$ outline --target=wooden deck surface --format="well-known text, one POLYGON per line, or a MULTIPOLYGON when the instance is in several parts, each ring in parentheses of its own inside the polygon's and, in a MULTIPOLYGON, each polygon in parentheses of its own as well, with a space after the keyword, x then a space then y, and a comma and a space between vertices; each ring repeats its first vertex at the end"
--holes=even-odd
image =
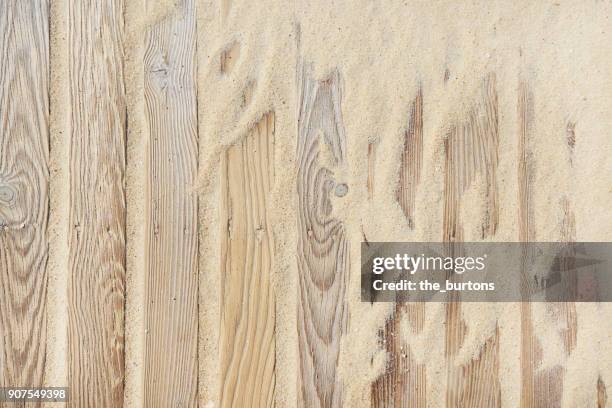
MULTIPOLYGON (((286 63, 294 73, 286 96, 257 110, 251 106, 263 96, 268 77, 257 77, 257 59, 239 34, 217 49, 212 47, 198 25, 212 23, 204 1, 178 0, 169 6, 149 0, 142 2, 142 21, 127 21, 127 0, 57 0, 56 8, 64 17, 66 37, 56 38, 55 46, 67 48, 64 74, 52 76, 49 0, 0 0, 0 387, 69 387, 71 407, 337 407, 360 406, 404 408, 430 407, 577 407, 585 401, 598 408, 612 407, 609 389, 612 375, 595 365, 576 368, 576 358, 595 353, 579 342, 582 325, 578 304, 517 304, 514 332, 497 319, 489 328, 474 324, 461 302, 445 303, 441 312, 423 303, 390 305, 376 322, 363 319, 376 344, 367 369, 347 359, 363 316, 354 314, 357 249, 367 238, 362 221, 348 214, 342 200, 348 194, 361 194, 364 204, 381 218, 392 204, 403 217, 399 230, 411 234, 437 224, 434 238, 459 249, 469 231, 479 231, 478 240, 509 240, 500 218, 509 196, 517 206, 509 210, 519 235, 510 239, 529 243, 539 238, 535 210, 538 189, 554 188, 564 199, 554 203, 560 241, 577 241, 581 218, 572 197, 536 178, 536 104, 548 95, 538 95, 529 77, 516 76, 516 89, 506 92, 496 71, 481 76, 471 98, 442 125, 433 122, 428 97, 441 91, 418 77, 405 96, 405 118, 396 157, 385 157, 380 134, 363 144, 345 126, 347 74, 340 62, 321 75, 299 45, 299 25, 289 34, 286 63), (241 134, 208 151, 204 143, 226 134, 208 134, 200 112, 218 96, 200 82, 212 75, 228 84, 246 83, 228 104, 249 118, 228 121, 246 123, 241 134), (50 212, 50 163, 67 163, 65 211, 50 212), (434 220, 418 203, 427 177, 438 177, 441 209, 434 220), (126 331, 131 280, 144 282, 143 297, 133 308, 142 324, 126 331), (51 239, 66 249, 66 270, 52 269, 48 262, 51 239), (439 349, 414 344, 431 340, 428 319, 439 319, 439 349), (127 259, 130 239, 141 240, 144 251, 132 269, 127 259), (144 209, 134 216, 143 232, 132 237, 127 232, 129 205, 144 209), (589 381, 588 399, 576 397, 571 381, 581 374, 589 381), (132 145, 142 149, 143 162, 129 167, 129 137, 139 138, 132 145), (57 122, 59 145, 67 146, 68 157, 51 149, 51 120, 57 122), (559 339, 563 352, 557 360, 544 352, 550 335, 559 339), (212 225, 202 220, 202 199, 219 209, 212 225), (63 91, 65 108, 55 109, 49 102, 53 86, 63 91), (126 183, 129 168, 142 175, 143 191, 126 183), (49 280, 62 281, 66 281, 59 298, 48 296, 49 280), (280 242, 274 231, 281 228, 295 230, 295 240, 280 242), (140 128, 132 133, 128 114, 141 108, 140 128), (49 234, 50 219, 66 227, 67 237, 49 234), (480 341, 472 358, 465 360, 467 338, 480 341), (536 315, 552 316, 545 333, 536 327, 536 315), (292 205, 278 205, 278 191, 290 191, 292 205), (380 170, 389 159, 396 162, 394 176, 380 170), (128 352, 128 331, 142 348, 128 352), (218 238, 210 251, 201 242, 209 235, 218 238), (277 364, 288 349, 297 361, 277 364), (137 45, 128 44, 128 31, 137 30, 137 45), (137 84, 127 73, 126 65, 135 66, 137 84), (512 180, 499 174, 511 162, 512 180), (442 367, 432 367, 427 360, 435 354, 442 367), (277 186, 286 176, 290 174, 291 186, 277 186), (363 383, 351 376, 368 371, 363 383), (293 310, 278 310, 289 303, 293 310), (203 386, 202 378, 215 380, 203 386)), ((568 172, 587 165, 575 152, 580 137, 573 117, 558 125, 568 144, 560 168, 568 172)), ((235 13, 233 0, 219 0, 219 31, 230 26, 235 13)), ((602 332, 598 351, 602 360, 610 361, 610 335, 602 332)), ((451 73, 443 71, 444 87, 451 73)))

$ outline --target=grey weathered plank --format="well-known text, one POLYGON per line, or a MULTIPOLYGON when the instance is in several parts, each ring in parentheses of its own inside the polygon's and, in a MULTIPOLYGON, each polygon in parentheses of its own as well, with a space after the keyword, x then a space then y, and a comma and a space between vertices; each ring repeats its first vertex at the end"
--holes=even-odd
POLYGON ((274 113, 270 112, 260 120, 243 140, 227 149, 222 160, 221 224, 222 228, 221 251, 221 320, 220 329, 221 407, 270 407, 274 405, 276 343, 275 334, 275 299, 272 281, 274 245, 271 222, 269 218, 270 194, 274 179, 274 113))
POLYGON ((41 386, 45 369, 47 276, 48 242, 47 234, 48 212, 48 166, 49 144, 48 118, 49 112, 49 85, 48 2, 44 0, 5 0, 0 3, 0 386, 24 387, 41 386))

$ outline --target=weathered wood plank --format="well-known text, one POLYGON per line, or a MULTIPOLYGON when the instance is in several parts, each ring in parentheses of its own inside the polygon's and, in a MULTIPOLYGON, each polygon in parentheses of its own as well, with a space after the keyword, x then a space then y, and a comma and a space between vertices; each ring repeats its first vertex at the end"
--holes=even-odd
POLYGON ((420 179, 423 156, 423 99, 421 87, 419 88, 411 106, 408 130, 405 133, 399 177, 399 185, 397 191, 397 199, 407 220, 410 229, 414 229, 415 218, 414 209, 417 189, 420 179))
POLYGON ((144 71, 144 88, 145 110, 148 123, 146 215, 146 286, 144 388, 144 405, 153 407, 180 406, 195 406, 197 399, 198 365, 197 361, 198 305, 198 203, 195 185, 198 159, 195 49, 196 45, 195 0, 182 0, 168 15, 148 29, 145 38, 144 71))
POLYGON ((44 0, 5 0, 0 3, 0 387, 34 387, 42 385, 45 366, 48 238, 47 231, 49 200, 48 196, 49 116, 49 85, 48 2, 44 0))
MULTIPOLYGON (((520 307, 521 321, 521 407, 528 407, 561 406, 563 393, 563 379, 565 368, 560 364, 544 370, 540 367, 542 359, 542 344, 535 334, 533 323, 533 309, 530 302, 522 302, 520 307)), ((527 243, 535 240, 536 235, 532 199, 533 170, 531 138, 534 117, 533 104, 533 94, 527 82, 519 82, 517 110, 519 124, 518 147, 519 241, 527 243)), ((530 250, 525 246, 522 269, 522 290, 526 296, 530 291, 529 282, 531 282, 526 265, 530 256, 530 250)), ((565 227, 564 239, 571 239, 572 231, 571 219, 566 215, 565 223, 571 223, 565 227)), ((570 330, 566 339, 567 351, 569 355, 573 335, 571 328, 572 322, 568 320, 570 330)), ((567 320, 573 317, 569 308, 566 314, 567 320)), ((545 305, 550 308, 559 306, 551 305, 545 305)))
MULTIPOLYGON (((381 334, 381 343, 388 354, 388 358, 385 370, 372 384, 371 395, 372 407, 418 408, 427 405, 427 389, 425 365, 416 363, 411 349, 402 337, 405 332, 402 328, 402 320, 405 315, 410 325, 410 334, 418 335, 423 329, 425 314, 425 303, 408 303, 406 304, 397 304, 392 314, 387 320, 384 329, 381 334)), ((404 137, 399 177, 399 184, 396 197, 407 220, 409 228, 414 229, 414 209, 417 186, 420 181, 420 174, 422 165, 423 145, 423 107, 422 91, 420 87, 411 105, 408 127, 404 137)), ((368 153, 368 191, 373 190, 374 184, 370 175, 374 173, 374 164, 370 165, 370 153, 375 151, 369 148, 368 153)))
POLYGON ((107 407, 123 405, 124 362, 125 249, 125 223, 126 211, 124 186, 126 133, 126 106, 123 70, 123 0, 113 0, 100 3, 92 0, 78 1, 72 0, 68 2, 69 11, 68 30, 70 141, 69 288, 68 367, 71 406, 107 407))
POLYGON ((298 383, 298 407, 341 407, 343 399, 343 385, 338 373, 341 335, 345 334, 348 316, 348 307, 345 295, 349 270, 349 243, 343 221, 333 213, 332 196, 336 181, 332 170, 346 161, 346 141, 341 114, 341 86, 339 72, 333 72, 326 80, 320 81, 313 79, 307 67, 301 66, 298 71, 299 95, 297 156, 298 160, 297 189, 298 195, 298 246, 297 251, 299 278, 298 320, 297 324, 300 364, 298 383))
POLYGON ((519 135, 518 144, 518 195, 519 206, 518 210, 519 224, 519 242, 526 242, 533 241, 535 236, 534 219, 531 195, 533 171, 533 164, 531 160, 532 155, 529 140, 533 118, 533 97, 529 88, 526 82, 520 82, 517 107, 519 135))
MULTIPOLYGON (((534 239, 535 233, 533 215, 533 209, 531 201, 532 175, 532 164, 530 160, 530 152, 529 139, 533 117, 533 99, 527 83, 520 81, 517 108, 519 125, 518 154, 518 198, 519 204, 518 213, 519 241, 526 243, 534 239)), ((522 302, 520 307, 521 319, 521 407, 535 407, 535 386, 534 363, 539 346, 533 336, 532 309, 531 304, 527 302, 522 302)), ((523 252, 525 260, 522 266, 522 289, 524 293, 528 293, 528 279, 526 275, 526 260, 528 252, 526 246, 523 252)))
POLYGON ((267 113, 255 126, 245 139, 228 149, 222 159, 221 191, 221 289, 220 360, 221 376, 220 407, 274 407, 275 371, 275 298, 271 280, 274 247, 271 226, 268 214, 270 203, 270 193, 274 179, 274 113, 267 113))
POLYGON ((485 211, 482 217, 480 229, 482 239, 492 236, 496 233, 499 216, 499 207, 497 189, 497 171, 499 138, 498 129, 498 107, 495 76, 491 74, 483 81, 481 99, 477 104, 467 115, 467 119, 461 123, 453 124, 445 141, 445 176, 443 230, 443 242, 461 242, 464 238, 462 223, 460 218, 461 202, 461 197, 473 184, 477 178, 482 179, 486 187, 483 196, 485 211))
MULTIPOLYGON (((553 314, 559 316, 563 319, 561 333, 564 344, 564 351, 568 357, 576 347, 577 339, 577 330, 578 326, 576 304, 573 302, 561 302, 563 303, 550 305, 559 309, 559 313, 553 314)), ((564 198, 561 203, 563 212, 563 217, 561 227, 560 242, 576 242, 576 232, 575 217, 568 198, 564 198)), ((564 254, 561 264, 561 268, 562 278, 568 286, 568 290, 577 291, 576 258, 575 248, 571 247, 564 254)))
POLYGON ((373 141, 368 143, 368 169, 367 182, 368 200, 372 200, 374 196, 375 188, 375 177, 376 159, 376 155, 378 144, 379 143, 375 141, 373 141))
MULTIPOLYGON (((484 208, 479 227, 482 239, 492 236, 496 233, 498 221, 497 171, 499 138, 498 121, 498 106, 495 75, 489 74, 483 82, 480 99, 468 114, 467 119, 452 126, 445 142, 444 214, 443 219, 443 241, 450 243, 451 251, 460 250, 460 242, 464 241, 463 221, 460 217, 463 194, 472 186, 477 178, 484 181, 485 189, 480 193, 484 204, 484 208)), ((447 374, 446 407, 465 406, 478 406, 497 407, 501 405, 501 389, 499 377, 499 332, 497 328, 481 347, 479 355, 466 364, 458 364, 455 359, 463 344, 469 323, 463 317, 459 297, 446 304, 446 316, 445 353, 447 360, 447 374)))
POLYGON ((605 408, 607 403, 607 393, 605 384, 602 379, 600 375, 598 378, 597 385, 597 408, 605 408))
MULTIPOLYGON (((521 407, 561 406, 563 399, 565 369, 563 361, 547 369, 542 369, 542 344, 534 332, 531 303, 522 302, 521 307, 521 407)), ((534 119, 533 104, 533 95, 527 82, 521 81, 519 85, 518 109, 519 131, 518 183, 519 187, 519 241, 527 243, 535 240, 535 222, 532 207, 532 191, 533 168, 530 138, 534 119)), ((577 336, 577 313, 575 303, 571 302, 545 304, 551 316, 556 316, 560 328, 559 334, 563 340, 565 355, 569 356, 576 346, 577 336)), ((563 242, 574 242, 576 234, 575 218, 568 198, 562 198, 561 203, 563 214, 560 239, 563 242)), ((561 271, 565 284, 573 291, 576 287, 576 277, 574 267, 574 252, 568 248, 569 252, 564 254, 561 271)), ((576 140, 574 123, 569 122, 566 128, 566 140, 568 148, 568 166, 573 167, 573 151, 576 140)), ((528 282, 532 281, 523 264, 523 291, 527 294, 530 288, 528 282)), ((525 249, 525 259, 529 258, 529 251, 525 249)))

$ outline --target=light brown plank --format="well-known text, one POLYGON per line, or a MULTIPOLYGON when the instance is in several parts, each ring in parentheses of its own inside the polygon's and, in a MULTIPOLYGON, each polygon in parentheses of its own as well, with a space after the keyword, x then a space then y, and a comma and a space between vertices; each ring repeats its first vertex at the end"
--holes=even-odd
POLYGON ((228 149, 222 159, 221 170, 221 255, 221 296, 220 353, 221 375, 220 407, 274 407, 275 371, 275 298, 271 280, 273 264, 273 237, 268 212, 270 204, 270 192, 274 179, 274 113, 267 113, 255 126, 245 139, 228 149))
POLYGON ((341 407, 343 399, 343 385, 338 373, 338 362, 340 350, 340 339, 347 329, 348 307, 345 295, 349 270, 349 244, 343 221, 333 213, 334 189, 338 181, 334 179, 333 169, 346 161, 346 143, 340 108, 341 99, 340 76, 334 71, 326 80, 320 81, 313 79, 307 67, 302 66, 298 68, 299 102, 297 157, 298 161, 297 187, 298 197, 298 244, 297 253, 299 277, 298 322, 297 321, 300 364, 298 379, 298 407, 341 407))
POLYGON ((0 4, 0 387, 41 387, 45 368, 48 237, 47 232, 49 198, 48 194, 49 116, 49 85, 48 2, 44 0, 3 0, 0 4))
MULTIPOLYGON (((498 106, 495 74, 489 74, 483 81, 480 98, 473 108, 468 112, 466 119, 453 125, 445 141, 445 159, 443 241, 451 243, 451 251, 460 251, 460 242, 464 240, 463 222, 460 217, 463 194, 471 187, 477 177, 484 181, 486 187, 481 194, 484 205, 484 211, 478 223, 482 239, 492 236, 496 233, 498 221, 497 171, 499 138, 498 121, 498 106)), ((501 403, 501 389, 499 377, 499 334, 498 330, 481 346, 479 355, 466 364, 458 364, 454 361, 463 344, 469 324, 462 315, 461 304, 458 297, 446 304, 445 355, 447 359, 446 407, 467 406, 476 406, 499 407, 501 403)))
POLYGON ((414 209, 416 197, 417 187, 420 181, 421 171, 423 156, 423 97, 421 88, 419 88, 411 106, 408 130, 405 133, 399 177, 399 185, 397 191, 397 199, 407 220, 410 229, 414 229, 415 223, 415 218, 414 209))
POLYGON ((125 193, 124 189, 126 132, 126 104, 123 80, 123 0, 113 0, 100 3, 94 0, 72 1, 68 2, 69 12, 68 31, 70 135, 70 144, 69 289, 68 376, 71 396, 69 405, 95 407, 121 406, 123 402, 124 364, 125 246, 125 193))
POLYGON ((195 49, 196 45, 195 18, 195 0, 185 0, 177 2, 175 10, 148 29, 145 38, 144 71, 144 89, 145 109, 148 125, 146 215, 146 283, 144 395, 144 405, 150 407, 195 406, 197 399, 198 366, 197 362, 198 308, 198 234, 196 180, 198 159, 195 49))

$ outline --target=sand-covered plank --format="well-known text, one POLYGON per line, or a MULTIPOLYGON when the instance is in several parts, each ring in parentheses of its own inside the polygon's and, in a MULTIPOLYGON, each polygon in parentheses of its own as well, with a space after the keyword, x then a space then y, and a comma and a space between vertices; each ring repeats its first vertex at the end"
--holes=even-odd
POLYGON ((299 278, 298 303, 298 337, 300 362, 297 403, 301 407, 341 407, 343 399, 343 383, 338 373, 341 337, 346 331, 348 312, 346 290, 349 273, 349 242, 343 221, 333 214, 332 202, 337 180, 334 179, 333 169, 346 161, 346 141, 341 114, 341 86, 339 72, 334 72, 325 80, 315 80, 307 67, 301 66, 298 72, 299 95, 298 138, 297 158, 298 162, 297 186, 298 198, 298 240, 297 257, 299 278))
POLYGON ((146 242, 145 257, 146 283, 144 397, 144 406, 195 406, 197 399, 198 367, 197 359, 198 325, 198 206, 196 186, 198 155, 195 51, 196 47, 195 0, 185 0, 177 3, 169 13, 148 29, 145 37, 144 70, 144 97, 148 140, 146 158, 146 242))
POLYGON ((42 385, 46 356, 46 319, 48 241, 47 232, 49 199, 48 195, 49 117, 49 55, 48 2, 44 0, 5 0, 0 3, 0 374, 0 387, 34 387, 42 385))
POLYGON ((221 316, 220 329, 221 407, 274 407, 275 369, 275 297, 272 285, 273 257, 274 248, 272 230, 268 213, 270 206, 270 193, 274 180, 274 113, 268 113, 258 122, 244 139, 227 150, 222 158, 221 171, 221 221, 222 230, 221 249, 221 316))
POLYGON ((417 187, 421 178, 421 172, 423 157, 423 97, 421 88, 419 88, 415 97, 411 104, 410 115, 408 126, 404 136, 404 143, 402 151, 399 178, 399 185, 397 191, 397 199, 407 220, 409 228, 414 229, 415 223, 415 213, 414 215, 417 187))
POLYGON ((123 402, 124 372, 125 242, 125 225, 126 211, 124 181, 125 175, 126 113, 123 66, 123 0, 115 0, 102 3, 70 0, 69 5, 68 38, 70 162, 69 265, 68 385, 70 389, 70 405, 75 406, 104 407, 121 406, 123 402))
MULTIPOLYGON (((451 251, 459 251, 461 243, 465 238, 463 227, 467 221, 460 218, 464 194, 480 180, 485 186, 479 191, 478 200, 483 203, 480 217, 476 220, 481 239, 489 238, 496 233, 499 214, 497 175, 499 137, 498 122, 498 103, 495 74, 489 74, 483 79, 480 95, 465 119, 452 125, 445 142, 444 212, 443 217, 443 241, 450 244, 451 251)), ((458 295, 453 294, 455 300, 446 304, 445 341, 445 354, 447 362, 447 377, 446 400, 447 406, 476 406, 499 407, 501 403, 501 388, 499 376, 499 332, 498 327, 480 348, 478 355, 467 363, 457 364, 456 358, 464 342, 470 323, 464 319, 458 295)))
POLYGON ((384 373, 379 376, 371 385, 371 408, 385 408, 389 407, 408 408, 417 408, 427 406, 427 381, 425 364, 416 362, 415 356, 403 337, 404 333, 409 332, 402 329, 402 323, 408 322, 410 326, 409 335, 419 335, 423 329, 425 312, 424 303, 418 303, 408 304, 396 303, 394 311, 387 320, 384 328, 381 332, 380 340, 384 349, 389 357, 386 364, 384 373))
MULTIPOLYGON (((520 309, 521 315, 521 407, 562 406, 564 391, 565 361, 561 360, 556 364, 542 369, 543 357, 543 348, 547 341, 536 336, 532 303, 523 302, 520 309)), ((535 221, 533 207, 534 154, 532 150, 534 119, 534 96, 528 81, 520 80, 518 91, 517 112, 519 121, 518 148, 519 241, 525 242, 524 257, 521 274, 523 292, 528 295, 532 289, 526 264, 531 256, 526 243, 536 241, 535 221)), ((551 319, 558 320, 559 335, 563 341, 564 351, 564 358, 570 356, 576 347, 578 326, 576 306, 574 302, 561 302, 542 305, 547 309, 551 319)), ((562 213, 560 242, 574 242, 576 238, 575 217, 568 197, 563 197, 561 201, 562 213)), ((575 263, 575 250, 569 247, 563 255, 560 269, 564 283, 572 291, 577 287, 575 263)), ((568 123, 566 128, 568 151, 568 168, 572 167, 573 151, 576 139, 574 124, 568 123)))
MULTIPOLYGON (((396 303, 396 307, 391 315, 386 321, 380 340, 382 347, 388 355, 384 373, 377 377, 371 386, 372 407, 417 407, 426 406, 427 400, 427 382, 425 364, 418 364, 415 360, 413 353, 403 336, 405 332, 402 327, 402 320, 409 323, 410 327, 409 331, 410 335, 419 335, 423 329, 425 317, 425 303, 396 303)), ((396 198, 404 214, 410 229, 414 229, 414 211, 417 187, 420 181, 423 151, 423 99, 422 90, 420 86, 411 104, 407 130, 404 134, 399 176, 399 183, 396 193, 396 198)), ((374 171, 368 159, 368 191, 373 183, 370 176, 374 171)), ((373 150, 369 148, 368 153, 368 158, 373 150)), ((370 143, 369 147, 376 146, 370 143)))

